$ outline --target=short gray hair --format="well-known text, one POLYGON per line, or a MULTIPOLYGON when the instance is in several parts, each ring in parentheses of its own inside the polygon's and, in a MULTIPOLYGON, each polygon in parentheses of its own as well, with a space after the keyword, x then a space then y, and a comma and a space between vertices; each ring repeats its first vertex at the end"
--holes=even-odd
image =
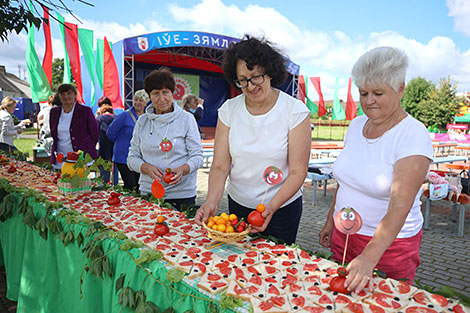
POLYGON ((408 65, 408 57, 403 51, 397 48, 387 47, 378 47, 367 52, 358 59, 352 69, 352 77, 358 87, 364 87, 369 84, 385 84, 397 91, 402 83, 405 81, 406 72, 408 65))

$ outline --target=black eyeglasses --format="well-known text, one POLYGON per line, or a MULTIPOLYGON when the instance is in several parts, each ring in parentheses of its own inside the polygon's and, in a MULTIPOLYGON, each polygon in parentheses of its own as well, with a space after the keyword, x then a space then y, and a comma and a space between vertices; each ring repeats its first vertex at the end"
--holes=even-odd
POLYGON ((259 75, 251 77, 252 78, 244 79, 234 80, 234 82, 238 88, 245 88, 247 87, 249 82, 251 82, 252 85, 256 86, 260 85, 265 82, 264 76, 268 73, 264 73, 264 74, 259 75))

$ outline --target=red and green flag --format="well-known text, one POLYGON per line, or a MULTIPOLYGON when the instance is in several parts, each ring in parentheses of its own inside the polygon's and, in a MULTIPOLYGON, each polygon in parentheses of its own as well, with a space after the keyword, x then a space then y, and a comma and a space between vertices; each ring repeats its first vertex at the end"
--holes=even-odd
POLYGON ((305 79, 303 75, 299 75, 298 93, 298 97, 297 98, 304 103, 306 103, 306 86, 305 79))
POLYGON ((355 118, 356 116, 356 105, 353 99, 351 91, 352 83, 352 78, 349 78, 348 87, 347 99, 346 108, 346 120, 351 120, 355 118))
POLYGON ((312 84, 317 92, 319 96, 318 107, 318 116, 320 117, 326 114, 327 111, 326 110, 323 95, 321 90, 320 81, 320 77, 310 77, 310 80, 312 84))
POLYGON ((332 120, 344 120, 346 116, 345 117, 345 112, 343 107, 340 102, 339 97, 339 79, 340 78, 336 77, 335 84, 334 96, 333 101, 332 120))
POLYGON ((109 98, 112 104, 113 109, 122 109, 124 108, 121 97, 120 90, 120 86, 119 75, 116 63, 110 46, 108 42, 106 37, 104 37, 103 62, 103 95, 109 98))
MULTIPOLYGON (((103 88, 103 63, 104 55, 103 57, 104 45, 104 41, 100 39, 97 39, 96 54, 96 64, 95 62, 96 77, 99 85, 102 90, 103 88)), ((112 50, 111 42, 109 42, 109 45, 112 50)))
POLYGON ((77 86, 77 101, 80 103, 84 103, 83 96, 83 89, 81 77, 81 70, 79 49, 78 34, 78 28, 76 24, 65 22, 65 41, 71 69, 73 77, 77 86))
POLYGON ((64 54, 64 70, 63 83, 65 83, 70 84, 72 75, 71 76, 71 72, 69 60, 67 52, 67 49, 65 41, 65 21, 63 17, 58 13, 56 13, 57 19, 59 22, 59 28, 61 33, 61 37, 63 42, 64 54))
POLYGON ((48 8, 43 6, 44 15, 43 22, 43 28, 45 39, 45 53, 43 59, 42 67, 44 71, 49 83, 49 87, 52 88, 52 70, 53 54, 51 38, 49 12, 48 8))
POLYGON ((93 31, 91 30, 78 28, 78 38, 88 72, 90 77, 91 85, 91 102, 90 106, 95 106, 95 83, 94 66, 95 62, 94 58, 93 41, 93 31))
MULTIPOLYGON (((26 50, 26 62, 28 73, 33 104, 39 102, 48 100, 48 97, 52 94, 47 77, 43 69, 35 48, 35 42, 34 25, 30 25, 28 28, 28 34, 26 50)), ((32 4, 30 1, 30 10, 32 13, 32 4)))

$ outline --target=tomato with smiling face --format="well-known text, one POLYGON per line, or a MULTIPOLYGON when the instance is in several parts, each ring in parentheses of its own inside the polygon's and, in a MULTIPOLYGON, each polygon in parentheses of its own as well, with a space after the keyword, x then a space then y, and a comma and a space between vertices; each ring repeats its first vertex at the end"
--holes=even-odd
POLYGON ((265 181, 270 185, 274 185, 278 184, 282 181, 283 177, 283 172, 278 168, 274 166, 269 166, 269 167, 265 169, 263 176, 265 181))
POLYGON ((353 208, 347 207, 341 210, 335 215, 334 219, 334 223, 337 229, 341 232, 345 234, 350 235, 354 234, 358 232, 362 226, 362 218, 353 208))
POLYGON ((163 152, 168 152, 172 150, 172 142, 167 138, 163 138, 160 144, 160 147, 163 152))

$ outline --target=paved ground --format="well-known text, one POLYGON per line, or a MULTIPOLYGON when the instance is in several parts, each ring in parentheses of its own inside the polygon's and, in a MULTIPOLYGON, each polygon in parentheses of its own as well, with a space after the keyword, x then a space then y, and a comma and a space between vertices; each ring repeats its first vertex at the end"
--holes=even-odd
MULTIPOLYGON (((448 201, 435 201, 431 208, 430 229, 424 232, 421 247, 421 264, 418 269, 415 284, 420 283, 438 289, 443 285, 447 285, 470 297, 470 207, 466 213, 466 228, 463 238, 457 238, 457 224, 450 219, 450 206, 448 201)), ((318 244, 318 234, 322 227, 328 212, 336 185, 331 180, 328 185, 326 197, 319 189, 317 193, 317 201, 315 206, 311 205, 313 186, 307 182, 304 188, 304 209, 296 242, 303 247, 314 252, 326 250, 318 244)), ((5 299, 5 284, 4 269, 3 266, 0 270, 0 313, 9 313, 16 312, 16 304, 5 299)), ((198 171, 198 186, 197 205, 203 205, 207 194, 208 168, 203 168, 198 171)), ((227 199, 225 193, 219 207, 220 212, 227 211, 227 199)))
MULTIPOLYGON (((463 238, 457 238, 457 223, 450 220, 450 206, 448 201, 433 201, 431 208, 430 229, 423 232, 423 239, 420 253, 422 262, 417 271, 415 285, 419 283, 438 289, 443 285, 447 285, 470 297, 470 208, 467 209, 465 222, 466 226, 463 238)), ((312 206, 312 184, 307 182, 304 186, 303 213, 297 238, 297 244, 314 252, 327 250, 318 244, 318 233, 322 228, 332 201, 336 185, 331 179, 327 189, 327 195, 323 196, 322 189, 317 191, 317 200, 315 206, 312 206)), ((199 169, 197 204, 202 205, 206 197, 207 189, 208 168, 199 169)), ((227 211, 227 199, 225 194, 219 205, 219 212, 227 211)))

